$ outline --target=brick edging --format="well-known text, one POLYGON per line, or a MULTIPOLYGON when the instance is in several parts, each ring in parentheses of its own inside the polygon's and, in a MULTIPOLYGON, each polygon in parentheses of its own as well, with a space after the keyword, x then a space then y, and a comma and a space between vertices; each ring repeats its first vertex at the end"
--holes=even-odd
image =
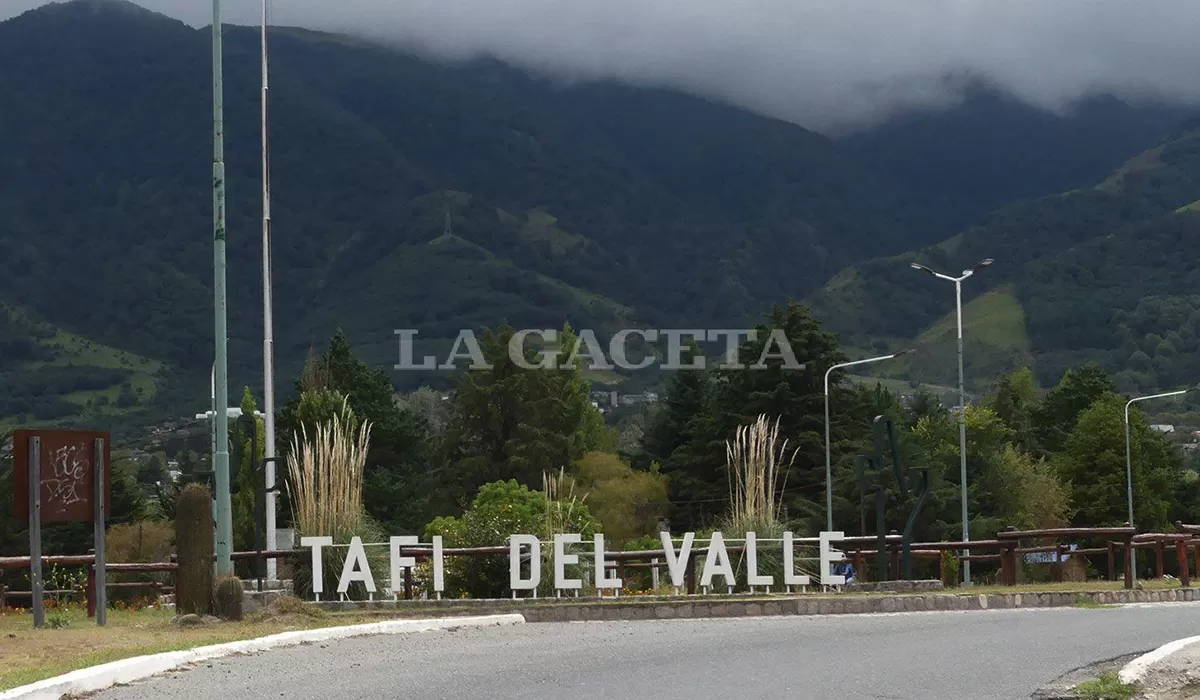
POLYGON ((323 602, 316 605, 331 611, 375 610, 417 615, 436 612, 443 615, 479 614, 483 611, 520 613, 529 622, 597 621, 846 614, 1068 607, 1084 604, 1115 605, 1123 604, 1200 601, 1200 588, 1177 588, 1168 590, 1065 592, 1027 592, 1021 593, 893 595, 808 595, 772 598, 705 598, 701 597, 632 601, 580 601, 532 600, 424 601, 323 602))

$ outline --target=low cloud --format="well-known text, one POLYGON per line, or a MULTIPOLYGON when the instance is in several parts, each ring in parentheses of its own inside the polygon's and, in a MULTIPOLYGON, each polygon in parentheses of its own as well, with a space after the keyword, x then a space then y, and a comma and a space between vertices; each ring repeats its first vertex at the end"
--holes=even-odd
MULTIPOLYGON (((1110 92, 1126 98, 1200 102, 1200 42, 1195 41, 1195 27, 1200 26, 1200 1, 1182 0, 580 0, 271 0, 271 23, 351 33, 449 59, 485 55, 566 78, 613 78, 641 85, 671 86, 736 104, 826 132, 869 123, 907 106, 939 106, 953 103, 967 78, 981 76, 1032 104, 1056 111, 1091 93, 1110 92)), ((211 21, 211 4, 194 0, 140 0, 141 5, 201 27, 211 21)), ((224 0, 226 22, 255 24, 260 6, 255 0, 224 0)), ((36 6, 36 0, 9 0, 36 6)))

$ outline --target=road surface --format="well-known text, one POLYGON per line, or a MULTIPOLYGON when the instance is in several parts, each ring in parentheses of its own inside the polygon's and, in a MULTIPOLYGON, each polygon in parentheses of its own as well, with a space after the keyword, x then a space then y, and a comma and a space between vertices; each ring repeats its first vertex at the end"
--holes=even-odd
POLYGON ((239 700, 258 697, 303 700, 399 698, 493 700, 620 698, 758 700, 763 698, 964 700, 1027 699, 1043 684, 1072 669, 1107 658, 1149 650, 1174 639, 1200 634, 1200 604, 1162 604, 1100 609, 1078 608, 666 621, 551 623, 351 639, 225 659, 97 694, 97 700, 239 700))

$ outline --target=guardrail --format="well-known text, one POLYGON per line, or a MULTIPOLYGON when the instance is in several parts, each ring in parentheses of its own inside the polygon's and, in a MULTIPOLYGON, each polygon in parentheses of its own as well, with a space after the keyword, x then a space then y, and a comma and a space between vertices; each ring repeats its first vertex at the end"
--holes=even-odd
MULTIPOLYGON (((998 582, 1002 585, 1017 585, 1018 554, 1055 553, 1054 564, 1060 568, 1067 556, 1107 555, 1107 579, 1116 580, 1117 556, 1122 555, 1124 588, 1134 588, 1134 574, 1129 552, 1134 549, 1149 549, 1155 553, 1158 578, 1163 578, 1168 549, 1174 548, 1181 587, 1191 586, 1190 555, 1194 547, 1197 569, 1200 573, 1200 526, 1178 522, 1174 533, 1136 533, 1132 527, 1068 528, 1020 530, 1010 527, 988 540, 967 541, 918 542, 909 544, 910 555, 917 559, 939 559, 939 574, 944 574, 948 553, 967 551, 960 560, 1000 563, 998 582), (1104 546, 1070 549, 1065 540, 1104 540, 1104 546), (1021 541, 1054 540, 1052 544, 1021 547, 1021 541)), ((604 553, 605 565, 624 579, 626 570, 650 570, 655 587, 665 565, 666 551, 658 550, 614 551, 604 553)), ((878 536, 851 536, 837 542, 838 548, 846 553, 863 579, 867 578, 869 558, 877 556, 878 536)), ((89 617, 95 614, 95 586, 94 555, 48 555, 41 558, 44 567, 52 565, 88 567, 86 595, 89 617)), ((115 573, 176 573, 177 565, 174 554, 168 562, 108 563, 105 569, 115 573)), ((285 559, 311 556, 308 549, 234 552, 231 558, 235 561, 254 561, 261 564, 269 559, 285 559)), ((894 530, 884 540, 890 580, 899 580, 902 539, 894 530)), ((442 549, 445 557, 509 555, 509 546, 442 549)), ((156 596, 173 591, 173 587, 160 581, 105 582, 108 588, 147 588, 156 596)), ((696 547, 688 561, 685 577, 687 594, 695 594, 697 589, 697 566, 708 547, 696 547)), ((0 557, 0 570, 29 568, 30 556, 18 557, 0 557)), ((402 547, 401 554, 422 562, 432 555, 431 546, 402 547)), ((403 599, 413 599, 415 585, 412 568, 404 568, 403 599)), ((29 598, 31 592, 10 590, 0 585, 0 609, 12 598, 29 598)), ((794 538, 796 546, 815 546, 819 538, 794 538)), ((726 548, 731 557, 742 554, 745 546, 731 543, 726 548)), ((64 595, 76 591, 46 591, 46 595, 64 595)))

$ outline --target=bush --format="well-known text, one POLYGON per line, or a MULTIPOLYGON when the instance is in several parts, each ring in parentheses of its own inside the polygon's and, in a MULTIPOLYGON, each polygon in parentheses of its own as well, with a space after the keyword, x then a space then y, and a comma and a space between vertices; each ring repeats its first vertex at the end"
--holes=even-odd
POLYGON ((958 587, 960 582, 960 562, 959 557, 952 552, 948 551, 942 553, 944 564, 942 575, 942 582, 944 587, 949 588, 958 587))
MULTIPOLYGON (((442 535, 446 547, 507 546, 511 534, 533 534, 542 538, 546 556, 552 552, 547 530, 548 503, 544 493, 531 490, 514 480, 491 482, 480 487, 471 506, 461 518, 439 517, 425 528, 425 538, 442 535)), ((453 597, 498 598, 510 594, 508 555, 447 557, 445 574, 446 594, 453 597)), ((585 542, 597 531, 598 523, 582 503, 574 503, 561 510, 563 532, 580 533, 585 542)), ((542 571, 543 590, 553 589, 553 572, 543 564, 542 571)))

